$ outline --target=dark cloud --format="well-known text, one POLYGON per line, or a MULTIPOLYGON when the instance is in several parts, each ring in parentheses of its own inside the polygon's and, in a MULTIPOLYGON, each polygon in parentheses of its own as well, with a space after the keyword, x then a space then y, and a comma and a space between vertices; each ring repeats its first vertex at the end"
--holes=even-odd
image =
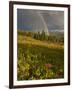
POLYGON ((46 29, 50 31, 51 30, 63 30, 64 28, 64 12, 62 11, 56 11, 52 10, 54 11, 50 10, 36 10, 22 9, 18 9, 17 12, 17 28, 21 30, 29 30, 36 31, 46 29))

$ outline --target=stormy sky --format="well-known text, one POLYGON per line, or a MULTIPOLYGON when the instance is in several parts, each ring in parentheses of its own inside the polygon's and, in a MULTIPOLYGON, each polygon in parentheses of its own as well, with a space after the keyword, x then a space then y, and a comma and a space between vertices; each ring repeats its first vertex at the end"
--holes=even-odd
POLYGON ((62 11, 56 11, 52 10, 54 11, 50 10, 39 10, 25 9, 17 9, 17 29, 20 30, 24 30, 28 31, 26 30, 31 31, 39 31, 44 30, 50 32, 51 30, 55 31, 55 30, 59 31, 63 31, 64 29, 64 12, 62 11))

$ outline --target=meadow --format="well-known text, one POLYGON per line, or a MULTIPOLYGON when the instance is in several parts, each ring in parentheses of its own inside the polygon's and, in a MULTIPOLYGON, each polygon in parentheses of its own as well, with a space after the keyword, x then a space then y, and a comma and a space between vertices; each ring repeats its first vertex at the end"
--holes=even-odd
POLYGON ((52 35, 47 36, 44 31, 42 33, 38 32, 37 33, 31 32, 26 32, 19 30, 18 29, 17 36, 18 34, 17 39, 17 60, 18 58, 17 63, 17 79, 20 80, 32 80, 47 79, 51 79, 64 78, 64 40, 63 36, 59 36, 58 34, 58 36, 52 35))

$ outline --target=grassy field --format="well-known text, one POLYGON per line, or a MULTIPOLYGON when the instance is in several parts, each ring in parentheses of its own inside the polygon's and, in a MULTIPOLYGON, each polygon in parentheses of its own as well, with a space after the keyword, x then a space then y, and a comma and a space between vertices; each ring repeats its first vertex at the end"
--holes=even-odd
POLYGON ((17 56, 18 60, 17 61, 17 79, 20 80, 30 80, 45 79, 61 78, 65 77, 64 76, 64 45, 62 44, 49 42, 44 40, 38 40, 33 38, 29 36, 22 35, 18 33, 17 42, 18 40, 17 47, 18 45, 17 49, 18 47, 17 56))

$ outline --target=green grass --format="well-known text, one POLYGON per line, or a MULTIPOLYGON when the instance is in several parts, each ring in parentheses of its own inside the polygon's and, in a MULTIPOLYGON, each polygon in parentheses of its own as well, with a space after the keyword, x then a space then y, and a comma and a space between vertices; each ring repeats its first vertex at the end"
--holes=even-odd
POLYGON ((62 45, 53 43, 49 43, 44 41, 36 40, 31 37, 26 36, 22 35, 19 35, 18 33, 18 42, 17 47, 18 45, 17 58, 18 58, 17 63, 17 79, 20 80, 30 80, 45 79, 61 78, 65 77, 64 76, 64 48, 62 43, 62 45))

